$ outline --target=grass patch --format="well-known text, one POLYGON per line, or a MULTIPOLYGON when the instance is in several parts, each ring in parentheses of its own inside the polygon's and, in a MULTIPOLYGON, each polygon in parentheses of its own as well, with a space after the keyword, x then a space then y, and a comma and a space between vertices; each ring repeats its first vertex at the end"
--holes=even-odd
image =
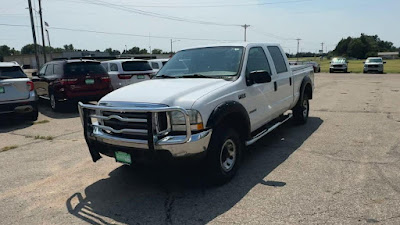
POLYGON ((51 122, 48 120, 42 120, 40 121, 36 121, 32 124, 41 124, 47 123, 51 122))
MULTIPOLYGON (((383 60, 387 62, 384 66, 384 72, 387 73, 400 73, 400 59, 389 59, 385 60, 385 59, 383 60)), ((299 61, 314 61, 320 64, 321 68, 321 72, 325 72, 325 73, 329 72, 330 60, 326 59, 321 60, 319 57, 307 57, 303 58, 299 58, 299 61)), ((348 71, 354 73, 362 73, 363 71, 363 62, 366 60, 348 60, 348 71)), ((296 61, 296 58, 291 58, 288 60, 295 61, 296 61)))
POLYGON ((0 152, 8 151, 9 150, 15 149, 19 146, 15 145, 11 145, 13 146, 7 146, 0 149, 0 152))
POLYGON ((34 136, 35 141, 36 140, 38 139, 45 140, 52 140, 55 138, 52 136, 43 136, 38 135, 34 136))

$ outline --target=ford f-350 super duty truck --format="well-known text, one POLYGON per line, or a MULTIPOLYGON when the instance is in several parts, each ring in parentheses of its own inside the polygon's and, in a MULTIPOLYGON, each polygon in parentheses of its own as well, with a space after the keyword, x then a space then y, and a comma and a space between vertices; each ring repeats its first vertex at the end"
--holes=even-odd
POLYGON ((277 127, 292 118, 298 123, 306 123, 309 115, 309 100, 313 98, 314 80, 313 68, 309 66, 290 66, 282 47, 276 44, 254 43, 236 43, 190 48, 177 52, 153 79, 123 87, 106 95, 95 105, 79 103, 79 110, 84 130, 85 139, 94 162, 101 158, 100 154, 115 158, 117 162, 132 164, 136 161, 157 160, 168 158, 188 158, 195 155, 205 161, 209 176, 218 182, 225 182, 232 178, 238 169, 246 146, 252 144, 277 127))

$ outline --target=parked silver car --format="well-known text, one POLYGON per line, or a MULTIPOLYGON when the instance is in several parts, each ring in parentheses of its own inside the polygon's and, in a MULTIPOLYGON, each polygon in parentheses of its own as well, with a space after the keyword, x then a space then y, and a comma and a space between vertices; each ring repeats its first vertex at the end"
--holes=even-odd
POLYGON ((336 72, 342 72, 347 73, 348 71, 348 62, 346 58, 342 58, 336 57, 331 60, 329 72, 331 73, 336 72))
POLYGON ((38 108, 37 106, 38 98, 35 91, 33 83, 22 70, 18 63, 14 62, 0 62, 0 114, 2 119, 4 115, 18 116, 20 115, 29 120, 33 121, 37 120, 38 114, 38 108))
POLYGON ((364 62, 364 66, 363 73, 373 72, 382 73, 384 72, 384 65, 386 62, 381 59, 383 58, 379 57, 370 57, 364 62))

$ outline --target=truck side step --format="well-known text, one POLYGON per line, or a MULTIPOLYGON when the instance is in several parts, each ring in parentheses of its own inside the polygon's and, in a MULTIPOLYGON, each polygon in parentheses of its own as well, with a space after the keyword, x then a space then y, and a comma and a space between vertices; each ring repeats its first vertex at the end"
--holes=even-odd
POLYGON ((293 117, 293 115, 291 114, 289 114, 282 117, 284 118, 280 121, 276 123, 271 126, 268 127, 260 132, 251 139, 252 140, 246 141, 246 146, 252 145, 253 144, 266 135, 284 123, 293 117))

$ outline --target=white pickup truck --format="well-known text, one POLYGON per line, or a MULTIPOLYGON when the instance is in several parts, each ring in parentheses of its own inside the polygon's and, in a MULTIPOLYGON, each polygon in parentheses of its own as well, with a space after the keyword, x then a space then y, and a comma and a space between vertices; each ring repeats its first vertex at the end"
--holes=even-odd
POLYGON ((141 161, 165 160, 167 158, 201 158, 205 163, 210 177, 216 182, 225 182, 232 178, 238 169, 246 146, 251 145, 268 133, 291 118, 300 123, 307 123, 309 111, 309 99, 313 98, 314 81, 313 68, 308 66, 290 66, 285 54, 280 46, 276 44, 252 43, 229 44, 206 46, 186 49, 177 52, 153 79, 121 88, 105 96, 95 105, 79 103, 79 109, 84 129, 84 135, 94 162, 101 158, 100 154, 115 158, 117 162, 129 164, 141 161))

